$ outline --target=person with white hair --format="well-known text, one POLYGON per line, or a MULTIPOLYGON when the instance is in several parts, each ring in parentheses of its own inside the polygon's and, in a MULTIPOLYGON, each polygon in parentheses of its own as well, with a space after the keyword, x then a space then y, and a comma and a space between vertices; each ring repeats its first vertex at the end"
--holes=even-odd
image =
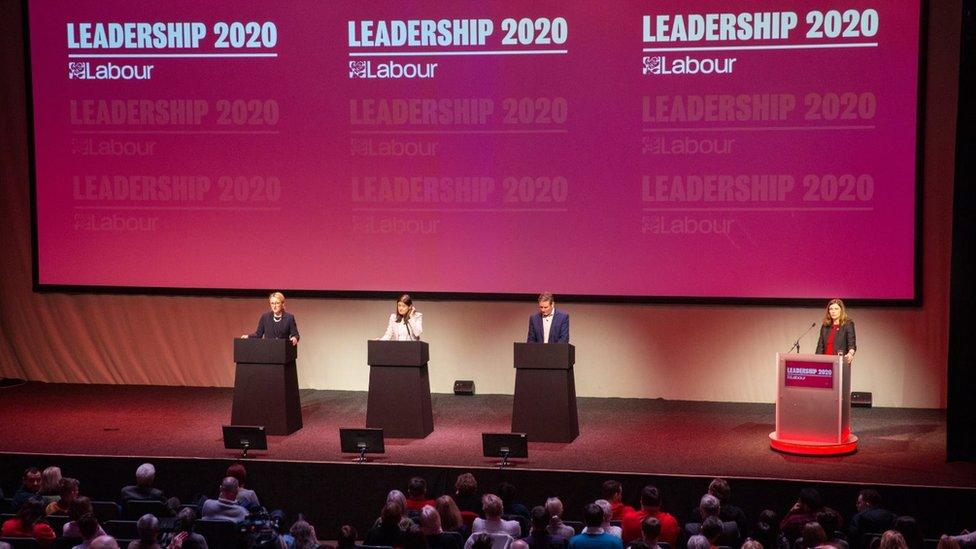
POLYGON ((119 549, 116 539, 109 535, 97 536, 92 540, 89 546, 89 549, 119 549))
POLYGON ((702 522, 692 522, 685 525, 685 530, 686 536, 692 536, 698 534, 705 534, 702 530, 703 525, 710 517, 714 517, 721 525, 721 533, 719 539, 719 545, 725 546, 736 547, 740 546, 740 533, 736 522, 732 521, 725 521, 721 520, 720 515, 721 504, 719 499, 710 493, 706 493, 701 497, 699 507, 699 514, 702 518, 702 522))
POLYGON ((249 513, 245 508, 237 503, 237 499, 239 487, 239 483, 237 479, 233 477, 225 477, 222 481, 219 490, 219 495, 217 499, 207 499, 201 507, 201 517, 210 520, 222 520, 241 523, 246 519, 249 513))
POLYGON ((161 549, 157 539, 159 528, 159 521, 153 514, 145 514, 137 520, 136 527, 138 532, 139 538, 130 542, 127 549, 161 549))
POLYGON ((472 537, 476 534, 484 532, 490 534, 501 533, 509 535, 514 539, 521 537, 521 530, 519 522, 514 520, 503 520, 501 516, 503 512, 504 505, 500 497, 494 494, 485 494, 482 498, 482 505, 484 518, 479 517, 475 519, 472 525, 472 537))
POLYGON ((550 521, 547 530, 550 535, 557 536, 569 539, 576 535, 575 529, 563 523, 561 517, 564 510, 563 502, 557 497, 549 497, 545 503, 545 508, 550 517, 550 521))
POLYGON ((711 545, 709 541, 705 536, 699 534, 689 537, 687 544, 687 549, 710 549, 711 545))
POLYGON ((137 469, 135 474, 136 484, 123 487, 121 493, 120 499, 122 503, 132 500, 150 500, 165 501, 164 495, 162 491, 153 487, 156 472, 152 463, 143 463, 137 469))
POLYGON ((608 500, 602 499, 598 499, 594 503, 604 511, 604 519, 602 525, 602 529, 608 534, 622 539, 622 529, 618 526, 611 525, 613 510, 612 505, 608 500))

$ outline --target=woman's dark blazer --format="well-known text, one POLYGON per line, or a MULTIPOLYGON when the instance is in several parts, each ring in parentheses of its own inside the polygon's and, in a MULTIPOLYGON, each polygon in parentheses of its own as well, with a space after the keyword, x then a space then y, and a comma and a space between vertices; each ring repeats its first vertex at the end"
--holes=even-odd
MULTIPOLYGON (((841 325, 835 337, 834 344, 835 353, 846 354, 851 349, 857 350, 854 321, 849 319, 846 323, 841 325)), ((831 329, 831 325, 822 325, 817 346, 816 354, 824 354, 827 340, 831 329)))

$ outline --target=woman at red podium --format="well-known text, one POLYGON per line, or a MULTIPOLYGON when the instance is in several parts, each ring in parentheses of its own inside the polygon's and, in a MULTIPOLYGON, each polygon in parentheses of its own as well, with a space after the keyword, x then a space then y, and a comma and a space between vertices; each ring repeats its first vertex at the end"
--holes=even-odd
POLYGON ((380 340, 387 341, 414 341, 419 340, 423 330, 422 325, 422 313, 418 312, 413 305, 411 297, 407 294, 401 294, 396 301, 395 313, 391 314, 386 331, 380 340))
POLYGON ((285 312, 285 296, 280 292, 274 292, 269 295, 270 311, 264 313, 260 318, 255 332, 240 336, 244 338, 288 339, 296 346, 300 337, 294 315, 285 312))
POLYGON ((828 302, 820 332, 816 353, 832 355, 842 354, 847 363, 852 363, 856 352, 856 337, 854 323, 847 315, 845 306, 841 299, 833 299, 828 302))

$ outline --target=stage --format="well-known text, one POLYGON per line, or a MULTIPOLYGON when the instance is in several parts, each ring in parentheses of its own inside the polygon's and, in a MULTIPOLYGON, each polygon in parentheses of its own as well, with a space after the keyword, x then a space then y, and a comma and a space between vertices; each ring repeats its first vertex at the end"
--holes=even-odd
MULTIPOLYGON (((847 483, 976 488, 976 463, 945 463, 946 418, 942 410, 853 408, 851 424, 861 443, 856 454, 840 457, 802 457, 780 454, 768 448, 768 433, 774 430, 774 407, 770 404, 725 403, 579 397, 580 436, 573 443, 529 443, 529 459, 515 460, 519 469, 586 472, 823 481, 847 483)), ((229 459, 238 452, 222 448, 221 425, 230 422, 232 388, 214 388, 29 383, 23 386, 0 390, 1 451, 7 453, 229 459)), ((452 394, 433 394, 434 432, 422 440, 386 439, 386 454, 370 457, 374 464, 455 467, 491 467, 496 460, 482 457, 481 432, 510 432, 512 397, 508 395, 457 396, 452 394)), ((367 392, 301 390, 303 429, 287 437, 269 437, 269 451, 253 452, 253 460, 320 462, 348 462, 353 456, 339 452, 338 428, 365 426, 367 392)))

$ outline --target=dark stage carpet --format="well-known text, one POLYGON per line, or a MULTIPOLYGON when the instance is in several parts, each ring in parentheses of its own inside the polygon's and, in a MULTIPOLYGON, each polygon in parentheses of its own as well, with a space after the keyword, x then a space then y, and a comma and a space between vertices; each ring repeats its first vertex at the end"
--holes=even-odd
MULTIPOLYGON (((580 436, 572 443, 530 443, 529 459, 517 461, 519 469, 529 469, 764 478, 976 488, 976 463, 945 463, 946 418, 943 410, 853 409, 853 429, 862 442, 855 455, 830 458, 811 458, 783 455, 768 449, 768 433, 774 429, 773 405, 602 398, 579 398, 580 436)), ((231 458, 237 453, 222 448, 221 425, 230 421, 232 389, 32 383, 0 390, 0 451, 8 453, 210 458, 231 458)), ((481 432, 509 432, 513 397, 504 395, 460 396, 436 393, 433 398, 435 432, 421 440, 387 439, 385 455, 373 457, 375 463, 476 467, 489 467, 496 461, 481 456, 481 432)), ((366 392, 302 390, 303 429, 287 437, 269 437, 269 451, 254 453, 256 459, 322 462, 348 461, 352 456, 339 453, 338 428, 365 426, 366 392)))

